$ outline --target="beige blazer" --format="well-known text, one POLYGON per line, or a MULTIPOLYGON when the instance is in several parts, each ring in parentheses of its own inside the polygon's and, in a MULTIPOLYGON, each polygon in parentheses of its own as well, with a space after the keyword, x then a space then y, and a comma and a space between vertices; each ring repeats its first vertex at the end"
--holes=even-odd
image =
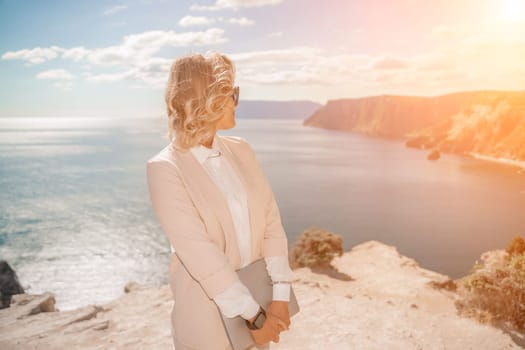
MULTIPOLYGON (((175 300, 171 315, 173 341, 182 348, 190 348, 211 350, 216 349, 225 350, 229 344, 218 309, 212 298, 227 289, 238 277, 235 270, 239 269, 241 261, 232 219, 226 200, 207 172, 189 150, 185 150, 171 143, 147 161, 147 179, 151 202, 162 229, 176 251, 171 256, 169 275, 169 284, 175 300)), ((281 220, 279 209, 270 185, 249 143, 241 137, 217 135, 222 153, 242 181, 246 190, 251 230, 251 251, 252 261, 268 256, 288 255, 288 242, 281 220)))

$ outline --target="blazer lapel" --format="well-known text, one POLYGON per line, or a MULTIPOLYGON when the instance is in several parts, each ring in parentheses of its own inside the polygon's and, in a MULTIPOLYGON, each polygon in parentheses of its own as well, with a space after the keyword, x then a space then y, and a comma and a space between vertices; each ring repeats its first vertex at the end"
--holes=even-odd
MULTIPOLYGON (((184 150, 173 144, 172 148, 180 166, 179 169, 190 195, 194 200, 196 206, 203 219, 208 219, 214 215, 218 220, 223 230, 225 242, 225 252, 235 270, 240 268, 241 260, 232 217, 226 199, 221 191, 207 172, 190 151, 184 150)), ((224 147, 220 147, 222 152, 224 147)))

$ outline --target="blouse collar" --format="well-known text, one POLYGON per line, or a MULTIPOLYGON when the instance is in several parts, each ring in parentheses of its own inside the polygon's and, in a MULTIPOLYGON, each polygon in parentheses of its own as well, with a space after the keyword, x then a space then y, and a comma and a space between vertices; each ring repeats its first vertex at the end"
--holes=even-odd
POLYGON ((220 155, 220 151, 217 132, 215 133, 212 144, 211 148, 201 145, 200 144, 191 148, 189 149, 201 164, 209 157, 212 156, 220 155))

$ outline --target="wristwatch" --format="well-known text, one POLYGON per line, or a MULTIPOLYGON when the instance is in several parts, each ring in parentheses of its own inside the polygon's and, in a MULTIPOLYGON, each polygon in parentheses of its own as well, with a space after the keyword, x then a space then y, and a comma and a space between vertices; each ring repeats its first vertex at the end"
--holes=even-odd
POLYGON ((253 330, 262 328, 263 325, 266 319, 266 313, 264 309, 260 306, 258 311, 252 323, 248 320, 245 320, 246 324, 248 328, 253 330))

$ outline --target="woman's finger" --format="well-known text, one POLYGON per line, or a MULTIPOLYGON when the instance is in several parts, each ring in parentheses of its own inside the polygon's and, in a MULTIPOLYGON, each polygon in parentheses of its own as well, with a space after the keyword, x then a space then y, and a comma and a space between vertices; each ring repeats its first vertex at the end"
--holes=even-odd
POLYGON ((278 317, 278 316, 272 313, 270 314, 275 318, 280 329, 285 330, 289 329, 288 328, 288 326, 286 322, 278 317))
POLYGON ((271 324, 273 329, 274 329, 277 334, 286 328, 286 327, 282 320, 272 315, 271 320, 272 318, 272 320, 271 324))
POLYGON ((276 343, 278 343, 280 339, 279 334, 277 333, 274 338, 273 341, 276 343))
POLYGON ((285 321, 281 318, 282 317, 272 312, 267 311, 267 314, 269 314, 282 321, 285 321))
POLYGON ((289 327, 291 323, 291 321, 286 322, 280 318, 276 315, 272 313, 269 314, 275 317, 274 318, 278 321, 278 326, 279 324, 280 329, 285 330, 289 330, 289 327))

